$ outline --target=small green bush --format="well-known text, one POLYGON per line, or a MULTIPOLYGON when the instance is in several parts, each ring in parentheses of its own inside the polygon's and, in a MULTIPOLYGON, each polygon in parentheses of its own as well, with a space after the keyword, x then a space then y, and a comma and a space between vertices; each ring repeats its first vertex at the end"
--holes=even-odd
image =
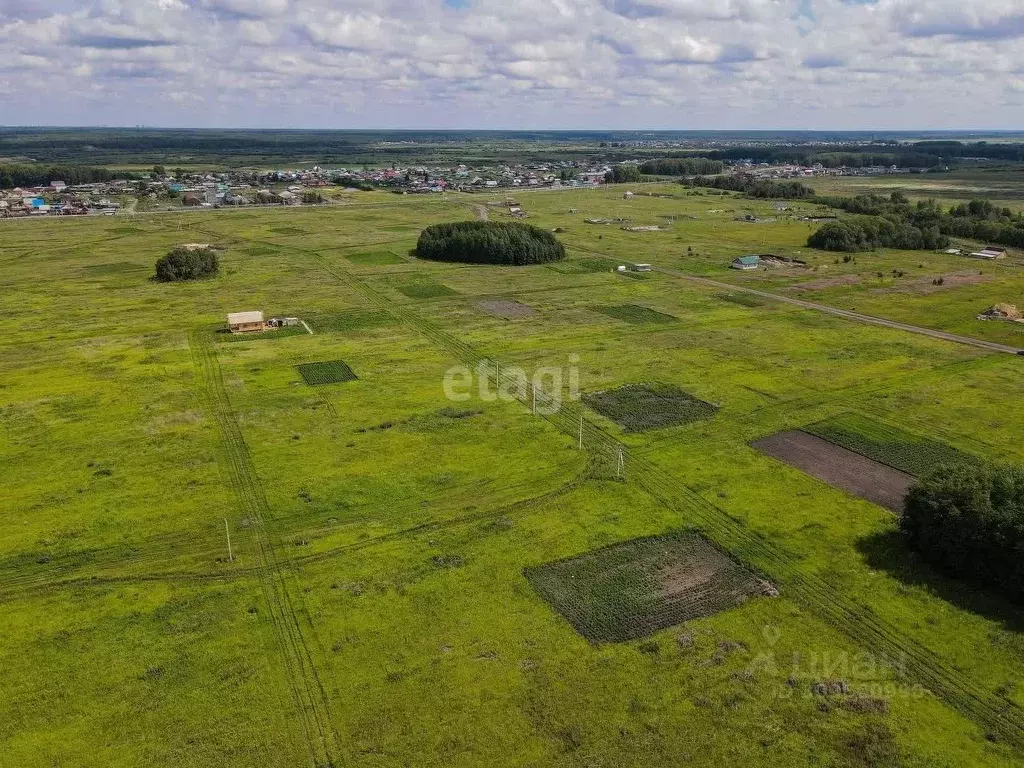
POLYGON ((190 249, 182 247, 176 247, 156 262, 156 280, 163 282, 171 282, 195 280, 217 275, 219 271, 219 258, 217 254, 212 248, 190 249))

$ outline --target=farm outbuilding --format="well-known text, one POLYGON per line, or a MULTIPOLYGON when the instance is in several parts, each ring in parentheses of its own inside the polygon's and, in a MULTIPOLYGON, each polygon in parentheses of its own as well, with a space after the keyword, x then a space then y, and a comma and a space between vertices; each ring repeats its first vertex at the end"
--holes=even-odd
POLYGON ((265 330, 264 316, 262 311, 244 311, 246 312, 229 313, 227 316, 228 325, 231 333, 261 332, 265 330))
POLYGON ((752 270, 757 269, 761 262, 760 256, 754 255, 748 255, 734 259, 731 265, 732 269, 745 270, 752 270))

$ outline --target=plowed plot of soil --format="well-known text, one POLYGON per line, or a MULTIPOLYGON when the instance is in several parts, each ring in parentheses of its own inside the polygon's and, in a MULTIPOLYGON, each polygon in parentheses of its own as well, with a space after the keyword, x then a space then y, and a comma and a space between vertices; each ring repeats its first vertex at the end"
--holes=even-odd
POLYGON ((775 434, 754 442, 752 446, 761 452, 809 474, 835 487, 877 504, 899 514, 902 510, 904 497, 915 480, 912 476, 807 433, 795 430, 775 434))
POLYGON ((492 299, 478 302, 478 306, 486 312, 501 318, 511 320, 533 317, 537 313, 533 308, 511 300, 503 299, 492 299))
POLYGON ((755 595, 776 594, 774 588, 737 563, 697 533, 686 531, 629 541, 560 561, 527 569, 524 574, 535 590, 584 637, 596 642, 622 642, 642 637, 683 622, 717 613, 743 603, 755 595))

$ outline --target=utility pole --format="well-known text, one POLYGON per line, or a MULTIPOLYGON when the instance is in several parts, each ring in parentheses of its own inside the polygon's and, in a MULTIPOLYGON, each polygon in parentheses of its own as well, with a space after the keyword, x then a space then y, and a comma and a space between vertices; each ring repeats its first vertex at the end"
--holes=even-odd
POLYGON ((536 384, 531 384, 532 390, 533 400, 532 409, 533 415, 536 415, 537 395, 536 388, 536 384))
POLYGON ((623 450, 621 447, 618 450, 617 475, 616 474, 617 479, 621 479, 622 477, 624 465, 623 450))
POLYGON ((584 418, 581 410, 580 416, 579 435, 579 449, 582 450, 583 448, 583 436, 584 418))
POLYGON ((229 555, 229 562, 233 562, 233 556, 230 537, 230 532, 227 518, 224 520, 225 526, 225 530, 226 534, 228 551, 229 555))

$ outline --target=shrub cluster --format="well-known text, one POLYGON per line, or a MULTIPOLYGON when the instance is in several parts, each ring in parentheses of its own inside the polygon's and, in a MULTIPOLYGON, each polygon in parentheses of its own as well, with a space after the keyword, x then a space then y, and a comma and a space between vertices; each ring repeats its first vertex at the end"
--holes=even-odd
POLYGON ((180 247, 176 247, 156 262, 156 280, 163 282, 169 282, 195 280, 215 275, 219 272, 219 259, 217 254, 212 248, 191 249, 180 247))
POLYGON ((425 229, 421 234, 414 252, 417 257, 428 260, 480 264, 526 265, 550 262, 564 259, 566 255, 564 246, 550 232, 522 223, 510 222, 469 221, 434 225, 425 229))
POLYGON ((1024 599, 1024 468, 982 465, 945 466, 922 479, 909 491, 905 501, 905 511, 900 524, 913 546, 925 559, 959 579, 990 588, 1017 602, 1024 599))

